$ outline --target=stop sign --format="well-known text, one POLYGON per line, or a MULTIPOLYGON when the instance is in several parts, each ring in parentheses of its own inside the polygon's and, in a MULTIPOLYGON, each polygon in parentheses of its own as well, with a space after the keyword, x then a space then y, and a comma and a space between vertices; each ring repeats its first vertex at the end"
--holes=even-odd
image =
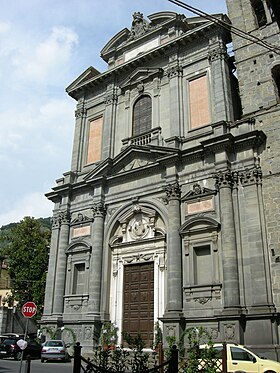
POLYGON ((37 307, 35 303, 30 301, 28 302, 26 302, 22 307, 21 311, 24 317, 28 318, 32 318, 36 313, 37 311, 37 307))

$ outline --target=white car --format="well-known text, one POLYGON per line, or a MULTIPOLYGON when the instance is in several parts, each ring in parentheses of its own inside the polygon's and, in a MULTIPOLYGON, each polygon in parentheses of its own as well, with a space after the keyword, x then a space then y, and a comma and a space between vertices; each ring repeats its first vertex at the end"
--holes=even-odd
POLYGON ((41 352, 41 361, 42 363, 49 360, 61 360, 65 362, 69 361, 69 356, 65 342, 62 340, 48 340, 43 344, 41 352))
MULTIPOLYGON (((227 357, 227 372, 234 372, 267 373, 280 373, 280 363, 276 361, 261 358, 251 351, 244 346, 232 343, 226 343, 227 357)), ((221 360, 221 353, 224 346, 220 343, 215 343, 213 346, 217 353, 217 358, 221 360)), ((202 345, 198 347, 201 349, 207 348, 210 346, 202 345)))

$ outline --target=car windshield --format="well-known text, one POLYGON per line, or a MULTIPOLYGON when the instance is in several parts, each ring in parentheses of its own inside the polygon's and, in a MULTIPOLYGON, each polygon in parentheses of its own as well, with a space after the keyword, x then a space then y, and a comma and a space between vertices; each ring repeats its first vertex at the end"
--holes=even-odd
POLYGON ((63 347, 63 343, 60 341, 49 341, 47 342, 46 342, 45 346, 56 347, 63 347))
POLYGON ((16 340, 12 339, 5 339, 3 342, 3 344, 7 345, 16 344, 16 340))

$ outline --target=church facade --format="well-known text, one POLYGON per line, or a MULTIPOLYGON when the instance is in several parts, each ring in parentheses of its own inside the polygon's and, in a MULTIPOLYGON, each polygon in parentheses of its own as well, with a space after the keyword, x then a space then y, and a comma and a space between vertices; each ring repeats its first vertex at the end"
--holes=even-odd
MULTIPOLYGON (((118 329, 119 344, 124 331, 134 336, 140 333, 148 348, 153 344, 156 322, 160 324, 164 336, 175 336, 178 341, 185 328, 203 326, 210 332, 214 341, 227 341, 245 344, 274 358, 278 357, 280 296, 279 287, 280 266, 279 207, 279 149, 278 145, 280 56, 258 44, 233 35, 236 63, 227 53, 227 46, 231 41, 231 32, 219 23, 231 23, 226 15, 214 15, 219 22, 199 17, 188 18, 184 15, 165 11, 144 17, 141 13, 134 13, 131 28, 125 28, 115 35, 102 49, 101 56, 108 64, 108 70, 101 73, 91 66, 67 88, 67 93, 77 101, 71 170, 66 172, 47 196, 54 204, 51 247, 42 325, 71 328, 84 348, 90 349, 96 343, 102 322, 111 321, 118 329), (237 67, 238 83, 235 72, 237 67)), ((259 7, 254 7, 255 2, 228 0, 229 15, 234 26, 279 45, 279 28, 277 18, 266 3, 264 24, 258 25, 259 7), (250 24, 241 14, 251 15, 250 24)))

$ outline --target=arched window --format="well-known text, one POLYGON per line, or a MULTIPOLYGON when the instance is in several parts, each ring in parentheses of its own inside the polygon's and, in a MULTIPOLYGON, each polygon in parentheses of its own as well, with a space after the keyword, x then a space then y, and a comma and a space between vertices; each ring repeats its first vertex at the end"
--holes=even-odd
POLYGON ((277 65, 273 67, 272 71, 272 75, 274 82, 276 92, 277 96, 277 100, 279 103, 280 99, 280 65, 277 65))
POLYGON ((267 0, 267 2, 270 14, 271 14, 272 21, 277 21, 279 28, 280 26, 280 4, 279 0, 267 0))
POLYGON ((133 124, 132 135, 135 136, 139 135, 150 130, 151 130, 152 124, 152 105, 151 98, 147 95, 143 95, 136 101, 133 110, 133 124))
POLYGON ((251 4, 254 11, 258 27, 261 27, 267 24, 267 20, 265 10, 264 5, 262 0, 251 0, 251 4))

